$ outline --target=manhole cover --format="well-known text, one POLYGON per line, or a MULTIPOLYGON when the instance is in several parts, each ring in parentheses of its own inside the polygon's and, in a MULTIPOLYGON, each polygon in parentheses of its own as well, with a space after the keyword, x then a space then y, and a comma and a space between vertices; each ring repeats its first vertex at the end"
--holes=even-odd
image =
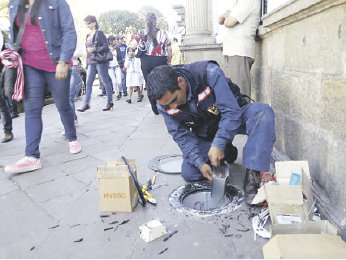
POLYGON ((231 212, 238 208, 244 200, 243 194, 237 187, 233 186, 229 183, 226 184, 225 195, 223 199, 219 200, 215 200, 211 197, 211 193, 212 187, 210 182, 199 182, 182 186, 172 192, 169 198, 170 205, 174 208, 179 212, 185 213, 186 215, 203 216, 207 216, 223 214, 231 212))
POLYGON ((181 168, 183 160, 181 154, 174 154, 170 155, 163 155, 155 157, 149 161, 148 166, 150 168, 155 171, 156 171, 167 174, 180 174, 181 172, 181 168))

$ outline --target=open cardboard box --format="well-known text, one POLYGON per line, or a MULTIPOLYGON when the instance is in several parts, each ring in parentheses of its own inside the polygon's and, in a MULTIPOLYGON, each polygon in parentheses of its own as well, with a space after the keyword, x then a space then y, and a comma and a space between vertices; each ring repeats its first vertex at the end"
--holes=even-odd
POLYGON ((307 258, 322 258, 326 259, 335 258, 346 258, 346 245, 340 236, 328 234, 279 234, 271 238, 263 247, 263 254, 265 259, 279 259, 284 258, 293 259, 300 258, 298 259, 307 258))
MULTIPOLYGON (((99 193, 100 205, 101 211, 120 212, 132 212, 136 206, 138 202, 138 192, 134 183, 134 181, 128 169, 128 166, 120 159, 108 159, 107 162, 107 166, 97 166, 97 173, 99 193)), ((135 174, 137 177, 137 171, 134 160, 128 160, 129 163, 135 174)))
POLYGON ((301 223, 312 219, 313 211, 311 209, 313 205, 312 192, 310 188, 310 175, 308 163, 307 161, 286 161, 275 163, 277 179, 278 185, 265 185, 265 191, 266 199, 268 203, 271 220, 273 224, 286 224, 301 223), (301 180, 299 186, 288 186, 291 173, 297 173, 301 175, 301 180))

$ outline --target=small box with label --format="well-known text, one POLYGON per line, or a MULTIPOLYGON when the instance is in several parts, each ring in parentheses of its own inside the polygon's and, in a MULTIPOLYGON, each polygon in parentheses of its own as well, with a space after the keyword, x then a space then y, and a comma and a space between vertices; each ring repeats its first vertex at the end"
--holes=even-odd
MULTIPOLYGON (((97 166, 97 173, 99 193, 100 205, 101 211, 118 212, 132 212, 136 206, 138 202, 138 192, 134 183, 134 181, 128 169, 128 166, 120 159, 108 159, 107 162, 107 166, 97 166)), ((130 165, 134 172, 137 177, 137 171, 134 160, 128 160, 130 165)))

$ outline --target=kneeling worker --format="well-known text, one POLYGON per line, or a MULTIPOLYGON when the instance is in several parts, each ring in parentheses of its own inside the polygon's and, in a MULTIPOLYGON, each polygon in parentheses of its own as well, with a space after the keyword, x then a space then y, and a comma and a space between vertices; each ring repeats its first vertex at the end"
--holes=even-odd
POLYGON ((244 190, 247 202, 251 202, 256 194, 260 184, 260 172, 269 171, 271 153, 275 140, 274 117, 273 109, 267 104, 255 103, 248 104, 239 91, 239 87, 226 77, 216 62, 212 61, 201 61, 175 68, 165 65, 155 68, 148 76, 147 88, 149 98, 157 101, 159 112, 163 115, 168 131, 180 148, 183 154, 182 170, 181 175, 187 181, 196 181, 205 178, 211 181, 213 174, 211 166, 219 166, 222 159, 232 164, 237 157, 237 151, 232 142, 236 134, 247 134, 248 138, 243 150, 243 164, 246 168, 246 175, 244 185, 244 190))

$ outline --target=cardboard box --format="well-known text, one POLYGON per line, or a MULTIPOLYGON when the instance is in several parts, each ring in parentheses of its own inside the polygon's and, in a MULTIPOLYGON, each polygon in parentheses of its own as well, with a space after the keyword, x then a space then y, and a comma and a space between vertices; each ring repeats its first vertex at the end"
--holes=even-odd
MULTIPOLYGON (((138 192, 135 185, 132 177, 127 167, 122 160, 115 159, 111 159, 107 161, 107 166, 101 166, 97 167, 97 172, 99 193, 100 205, 101 211, 120 212, 132 212, 136 206, 138 202, 138 192)), ((128 160, 136 176, 137 176, 137 172, 134 160, 128 160)))
POLYGON ((340 236, 327 234, 281 234, 275 235, 272 239, 263 246, 263 254, 265 259, 271 259, 288 258, 293 259, 300 258, 346 258, 346 245, 340 236))
POLYGON ((272 239, 275 235, 282 234, 326 234, 337 235, 337 228, 330 223, 330 222, 326 220, 321 220, 323 221, 308 221, 303 224, 274 224, 270 226, 270 233, 272 239))
POLYGON ((265 189, 266 199, 268 203, 271 220, 273 224, 287 224, 302 223, 308 220, 311 220, 313 215, 313 210, 310 211, 313 205, 312 192, 310 188, 310 175, 307 161, 288 161, 286 162, 277 162, 275 163, 277 179, 279 185, 265 185, 265 189), (290 173, 297 173, 301 175, 301 183, 297 186, 288 186, 290 173))

